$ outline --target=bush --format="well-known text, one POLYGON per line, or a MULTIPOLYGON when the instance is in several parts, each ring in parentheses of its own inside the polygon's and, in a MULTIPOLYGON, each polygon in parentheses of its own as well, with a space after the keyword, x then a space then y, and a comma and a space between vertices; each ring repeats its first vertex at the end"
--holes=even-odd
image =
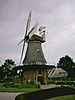
POLYGON ((41 84, 40 82, 35 82, 34 85, 35 88, 40 88, 41 84))
POLYGON ((11 82, 9 83, 3 83, 2 87, 3 86, 8 88, 11 87, 18 88, 22 85, 20 84, 11 82))
POLYGON ((40 88, 40 84, 41 86, 40 82, 37 82, 33 84, 29 83, 27 84, 23 84, 11 82, 9 83, 3 83, 2 87, 3 86, 7 88, 11 87, 14 88, 20 88, 18 89, 25 88, 40 88))
POLYGON ((40 82, 37 82, 33 84, 31 83, 21 85, 23 89, 24 88, 40 88, 40 84, 41 86, 40 82))
POLYGON ((6 87, 14 87, 14 83, 3 83, 3 86, 6 87))
POLYGON ((22 88, 34 88, 34 85, 29 83, 28 84, 24 84, 23 83, 22 88))

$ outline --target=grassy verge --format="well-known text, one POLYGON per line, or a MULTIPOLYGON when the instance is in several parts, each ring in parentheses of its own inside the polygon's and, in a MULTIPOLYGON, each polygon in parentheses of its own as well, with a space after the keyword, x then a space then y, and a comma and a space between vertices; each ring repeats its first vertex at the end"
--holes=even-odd
POLYGON ((75 94, 73 95, 69 95, 57 97, 50 99, 52 98, 48 99, 45 100, 75 100, 75 94))
POLYGON ((0 87, 0 92, 25 92, 26 93, 36 91, 41 89, 35 88, 20 88, 22 89, 16 88, 12 88, 0 87))
POLYGON ((29 87, 31 88, 26 87, 28 88, 24 87, 18 87, 22 85, 19 85, 15 87, 11 87, 10 85, 6 87, 4 86, 2 85, 4 84, 0 84, 0 92, 26 92, 24 93, 33 92, 41 89, 39 88, 35 88, 29 87))

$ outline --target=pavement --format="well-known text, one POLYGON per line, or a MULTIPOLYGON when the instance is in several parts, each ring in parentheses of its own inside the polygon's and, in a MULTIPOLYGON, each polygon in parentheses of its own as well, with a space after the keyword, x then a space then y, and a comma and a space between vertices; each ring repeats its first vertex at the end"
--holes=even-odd
POLYGON ((57 87, 61 87, 61 85, 51 84, 47 84, 49 85, 41 85, 41 89, 49 89, 57 87))
POLYGON ((0 92, 0 100, 15 100, 15 97, 20 94, 22 93, 10 93, 0 92))

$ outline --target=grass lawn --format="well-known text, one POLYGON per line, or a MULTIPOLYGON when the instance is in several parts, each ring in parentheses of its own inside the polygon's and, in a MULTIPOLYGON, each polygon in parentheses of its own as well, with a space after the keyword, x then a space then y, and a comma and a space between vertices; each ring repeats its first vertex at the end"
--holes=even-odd
POLYGON ((0 92, 23 92, 21 93, 25 92, 23 93, 33 92, 41 89, 35 88, 20 88, 22 89, 16 88, 12 88, 0 87, 0 92))
POLYGON ((75 94, 73 95, 68 95, 56 97, 51 99, 52 98, 48 99, 45 100, 75 100, 75 94))
MULTIPOLYGON (((23 92, 21 93, 25 92, 24 93, 34 92, 38 90, 40 90, 40 88, 33 87, 27 88, 29 87, 22 87, 22 86, 18 84, 19 85, 15 87, 11 87, 9 83, 9 86, 8 83, 6 88, 6 84, 4 87, 3 84, 0 83, 0 92, 21 92, 19 93, 23 92), (20 88, 20 86, 21 86, 21 87, 20 88)), ((30 86, 31 86, 31 85, 30 84, 30 86)))

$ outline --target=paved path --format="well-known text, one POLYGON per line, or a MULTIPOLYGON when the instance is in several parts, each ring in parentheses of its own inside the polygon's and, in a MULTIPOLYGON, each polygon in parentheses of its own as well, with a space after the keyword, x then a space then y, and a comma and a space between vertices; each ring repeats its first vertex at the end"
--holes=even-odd
POLYGON ((41 85, 41 89, 50 89, 51 88, 60 87, 62 85, 51 84, 47 84, 49 85, 41 85))
MULTIPOLYGON (((49 85, 41 85, 41 89, 49 89, 59 87, 63 86, 61 85, 51 84, 47 84, 49 85)), ((68 85, 67 85, 63 85, 65 87, 73 87, 68 85)))
POLYGON ((21 93, 8 93, 0 92, 0 100, 15 100, 15 97, 21 93))

